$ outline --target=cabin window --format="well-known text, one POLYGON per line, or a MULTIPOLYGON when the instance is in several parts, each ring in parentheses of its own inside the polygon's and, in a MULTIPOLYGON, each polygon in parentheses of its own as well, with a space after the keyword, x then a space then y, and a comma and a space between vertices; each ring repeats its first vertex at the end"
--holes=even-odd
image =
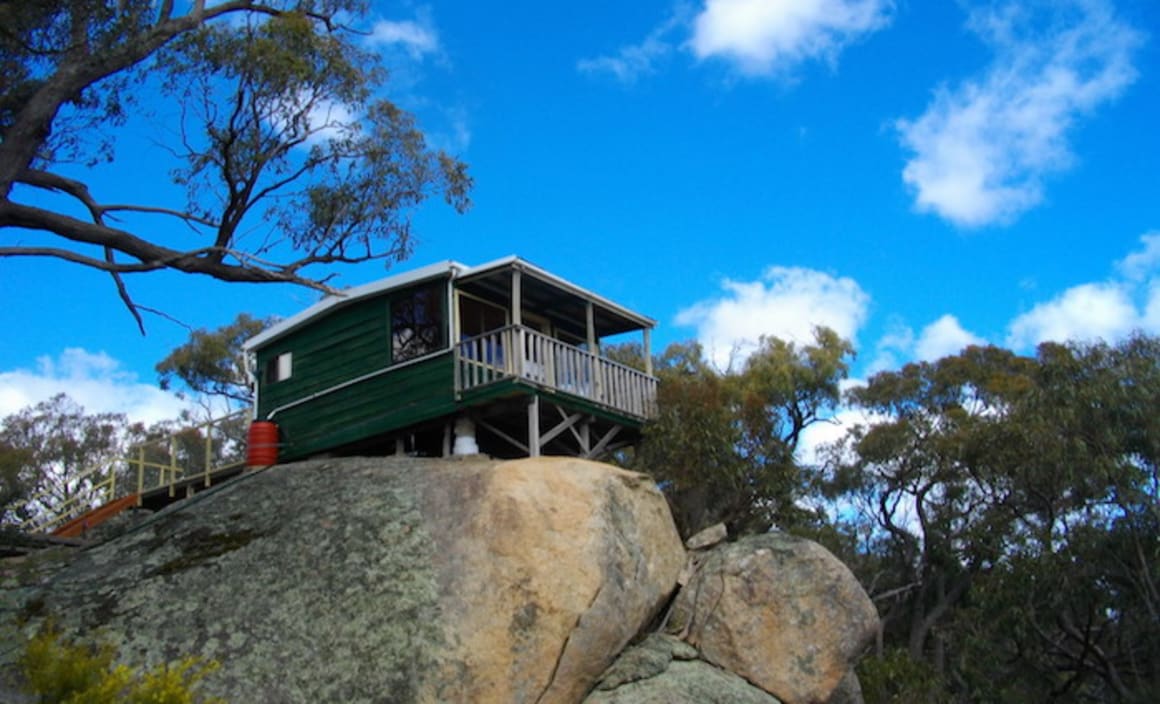
POLYGON ((443 349, 447 346, 443 299, 445 288, 442 282, 414 290, 410 294, 392 301, 390 305, 391 363, 398 363, 417 358, 443 349))
POLYGON ((273 383, 285 380, 290 378, 292 374, 292 352, 285 352, 272 358, 267 361, 265 369, 265 379, 266 383, 273 383))

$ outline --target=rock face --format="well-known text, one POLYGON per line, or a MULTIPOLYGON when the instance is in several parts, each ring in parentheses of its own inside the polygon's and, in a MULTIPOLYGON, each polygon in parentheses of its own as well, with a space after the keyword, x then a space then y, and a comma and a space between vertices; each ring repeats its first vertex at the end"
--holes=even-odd
POLYGON ((652 634, 644 641, 626 651, 602 677, 595 690, 582 704, 780 704, 775 697, 753 686, 740 677, 700 660, 696 649, 672 636, 652 634))
POLYGON ((705 660, 738 674, 788 704, 822 704, 827 702, 854 663, 870 643, 877 627, 877 611, 849 570, 829 552, 813 542, 779 533, 745 537, 735 543, 719 546, 706 555, 699 568, 678 595, 668 627, 698 649, 705 660))
POLYGON ((65 630, 93 635, 117 647, 122 659, 146 666, 192 654, 219 661, 222 667, 205 681, 203 691, 236 702, 577 702, 670 596, 685 556, 663 497, 647 477, 579 459, 543 458, 506 462, 379 458, 314 461, 281 466, 225 484, 166 510, 122 536, 83 552, 20 610, 34 624, 51 616, 65 630))

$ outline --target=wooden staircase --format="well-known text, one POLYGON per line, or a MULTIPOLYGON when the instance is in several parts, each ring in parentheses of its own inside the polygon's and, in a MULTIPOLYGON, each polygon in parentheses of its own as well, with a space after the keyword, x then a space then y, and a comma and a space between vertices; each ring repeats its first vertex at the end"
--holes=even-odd
POLYGON ((114 500, 91 510, 63 524, 52 532, 53 536, 65 538, 74 538, 83 537, 84 534, 127 509, 138 505, 139 495, 135 493, 114 500))

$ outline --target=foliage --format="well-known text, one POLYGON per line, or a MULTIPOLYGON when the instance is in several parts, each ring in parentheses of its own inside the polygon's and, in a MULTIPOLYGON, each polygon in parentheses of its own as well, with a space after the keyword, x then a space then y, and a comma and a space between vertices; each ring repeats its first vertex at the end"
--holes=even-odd
POLYGON ((32 453, 26 448, 13 446, 9 442, 0 440, 0 524, 4 523, 4 513, 10 505, 16 504, 28 498, 32 483, 32 477, 29 469, 32 464, 32 453))
POLYGON ((0 180, 0 229, 25 229, 46 237, 0 247, 0 256, 54 257, 111 274, 122 299, 141 322, 122 275, 169 269, 237 282, 290 282, 329 291, 326 278, 308 269, 317 265, 404 258, 411 248, 411 211, 431 196, 440 196, 457 210, 467 209, 471 180, 462 161, 429 148, 411 116, 382 97, 386 71, 363 37, 368 8, 362 0, 223 0, 189 3, 148 0, 50 0, 0 4, 0 180), (88 166, 114 159, 115 138, 130 113, 147 118, 135 103, 162 90, 179 116, 156 116, 171 139, 154 152, 173 157, 172 182, 186 191, 185 203, 108 203, 90 189, 88 166), (53 193, 55 199, 32 198, 36 191, 53 193))
POLYGON ((75 500, 81 508, 95 505, 99 498, 94 488, 113 471, 110 462, 121 455, 128 441, 128 422, 123 414, 107 413, 90 414, 65 394, 58 394, 49 400, 38 403, 0 420, 0 465, 6 476, 12 477, 25 501, 15 512, 1 517, 4 522, 13 522, 36 515, 55 513, 63 504, 75 500))
POLYGON ((892 649, 882 655, 865 657, 858 664, 856 670, 864 701, 876 704, 910 704, 920 702, 924 704, 950 704, 946 684, 938 674, 924 662, 911 659, 904 649, 892 649))
POLYGON ((657 417, 645 425, 643 441, 634 459, 635 466, 653 475, 665 490, 681 532, 687 535, 719 521, 726 522, 733 534, 764 531, 775 525, 785 528, 810 518, 797 505, 805 483, 795 455, 803 430, 824 420, 840 399, 839 383, 846 376, 853 347, 831 330, 818 328, 813 344, 801 346, 774 338, 763 338, 758 349, 748 358, 740 372, 720 373, 706 363, 700 347, 694 343, 672 345, 655 364, 659 378, 657 417))
POLYGON ((271 319, 258 319, 241 312, 233 322, 214 330, 199 329, 192 332, 188 341, 174 350, 155 366, 161 388, 167 391, 177 384, 199 397, 206 404, 211 404, 214 399, 223 399, 234 404, 250 405, 253 393, 250 384, 242 345, 248 339, 258 334, 272 323, 271 319))
POLYGON ((882 610, 885 643, 942 678, 956 701, 1154 701, 1160 691, 1160 632, 1155 627, 1160 609, 1160 427, 1154 415, 1160 401, 1160 340, 1138 337, 1115 346, 1044 344, 1033 359, 992 347, 972 347, 955 356, 876 375, 848 397, 870 417, 836 448, 826 490, 851 513, 845 530, 858 536, 864 553, 851 564, 882 610))
POLYGON ((41 704, 224 704, 222 700, 203 698, 196 693, 196 684, 217 669, 217 664, 191 657, 171 665, 165 665, 140 673, 123 664, 114 664, 114 653, 110 647, 93 647, 64 641, 58 632, 51 628, 45 628, 27 644, 20 663, 24 673, 29 693, 38 696, 41 704))

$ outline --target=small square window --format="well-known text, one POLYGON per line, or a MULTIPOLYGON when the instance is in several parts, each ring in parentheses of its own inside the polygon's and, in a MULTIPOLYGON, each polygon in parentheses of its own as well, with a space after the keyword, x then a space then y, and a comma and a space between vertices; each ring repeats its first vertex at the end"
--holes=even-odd
POLYGON ((290 378, 292 374, 292 352, 286 352, 268 360, 265 371, 265 379, 267 383, 273 383, 285 380, 290 378))

